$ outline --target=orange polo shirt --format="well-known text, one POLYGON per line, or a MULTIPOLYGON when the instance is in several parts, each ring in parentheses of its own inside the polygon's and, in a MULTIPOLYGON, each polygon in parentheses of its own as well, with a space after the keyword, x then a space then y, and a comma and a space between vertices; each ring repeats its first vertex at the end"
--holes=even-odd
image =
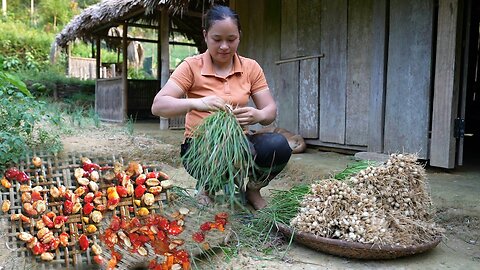
MULTIPOLYGON (((233 69, 226 77, 222 77, 215 74, 214 68, 210 55, 207 50, 205 53, 186 58, 175 70, 170 77, 185 93, 187 98, 201 98, 207 96, 214 95, 219 96, 234 107, 242 107, 246 106, 251 96, 261 91, 268 90, 268 85, 265 76, 261 67, 255 60, 235 55, 233 62, 233 69)), ((185 137, 191 137, 193 129, 200 124, 202 119, 210 114, 210 112, 202 112, 195 110, 191 110, 186 114, 185 125, 185 137)))

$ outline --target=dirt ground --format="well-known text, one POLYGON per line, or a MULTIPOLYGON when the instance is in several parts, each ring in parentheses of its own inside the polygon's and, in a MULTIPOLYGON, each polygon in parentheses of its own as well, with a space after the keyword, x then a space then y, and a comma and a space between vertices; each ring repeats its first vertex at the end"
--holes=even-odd
MULTIPOLYGON (((383 261, 363 261, 341 258, 317 252, 293 243, 286 254, 266 255, 262 253, 246 254, 240 250, 240 254, 228 259, 220 259, 218 265, 206 267, 214 269, 367 269, 375 268, 386 269, 480 269, 480 169, 472 165, 459 170, 447 171, 427 168, 428 175, 433 202, 437 210, 438 222, 446 231, 444 240, 434 249, 426 253, 400 259, 383 261)), ((64 144, 64 154, 73 153, 87 153, 93 156, 121 156, 126 160, 136 160, 146 163, 156 164, 161 163, 165 165, 165 170, 179 187, 193 188, 195 182, 185 171, 179 161, 179 146, 182 140, 183 130, 160 131, 158 122, 136 123, 133 134, 127 134, 124 128, 109 123, 99 130, 83 131, 71 136, 62 137, 64 144)), ((305 153, 293 155, 286 169, 268 188, 275 189, 287 189, 298 183, 322 178, 342 170, 348 163, 353 161, 353 156, 310 149, 305 153)), ((268 189, 263 193, 268 196, 268 189)))

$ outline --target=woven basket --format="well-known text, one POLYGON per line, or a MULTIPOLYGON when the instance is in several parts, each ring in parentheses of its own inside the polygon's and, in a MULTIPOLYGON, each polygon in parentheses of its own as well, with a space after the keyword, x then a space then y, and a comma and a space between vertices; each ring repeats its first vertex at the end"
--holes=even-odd
POLYGON ((310 233, 295 231, 294 234, 290 227, 283 224, 277 224, 279 231, 289 238, 293 236, 293 240, 314 250, 333 255, 350 258, 374 260, 391 259, 422 253, 435 248, 440 242, 442 238, 439 236, 433 240, 420 245, 408 246, 378 245, 357 243, 358 242, 350 242, 342 240, 321 237, 310 233))

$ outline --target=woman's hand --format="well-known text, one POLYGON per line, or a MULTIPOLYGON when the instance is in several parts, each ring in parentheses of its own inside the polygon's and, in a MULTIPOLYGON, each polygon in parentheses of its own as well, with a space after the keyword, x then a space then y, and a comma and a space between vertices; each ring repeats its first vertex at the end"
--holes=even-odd
POLYGON ((212 111, 223 110, 225 107, 225 101, 221 98, 217 96, 205 96, 207 97, 199 98, 194 100, 194 109, 200 111, 212 111))
POLYGON ((262 111, 252 107, 243 107, 241 108, 237 108, 233 110, 233 113, 236 117, 238 121, 241 126, 252 125, 260 122, 263 120, 263 116, 262 111))

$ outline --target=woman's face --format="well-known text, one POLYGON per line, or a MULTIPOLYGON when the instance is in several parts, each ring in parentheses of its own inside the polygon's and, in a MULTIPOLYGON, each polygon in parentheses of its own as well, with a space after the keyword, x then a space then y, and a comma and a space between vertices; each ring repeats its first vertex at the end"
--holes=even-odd
POLYGON ((208 50, 215 64, 229 64, 231 60, 236 52, 240 41, 240 34, 237 25, 232 19, 228 18, 227 19, 215 21, 208 31, 203 30, 205 41, 207 45, 208 50))

